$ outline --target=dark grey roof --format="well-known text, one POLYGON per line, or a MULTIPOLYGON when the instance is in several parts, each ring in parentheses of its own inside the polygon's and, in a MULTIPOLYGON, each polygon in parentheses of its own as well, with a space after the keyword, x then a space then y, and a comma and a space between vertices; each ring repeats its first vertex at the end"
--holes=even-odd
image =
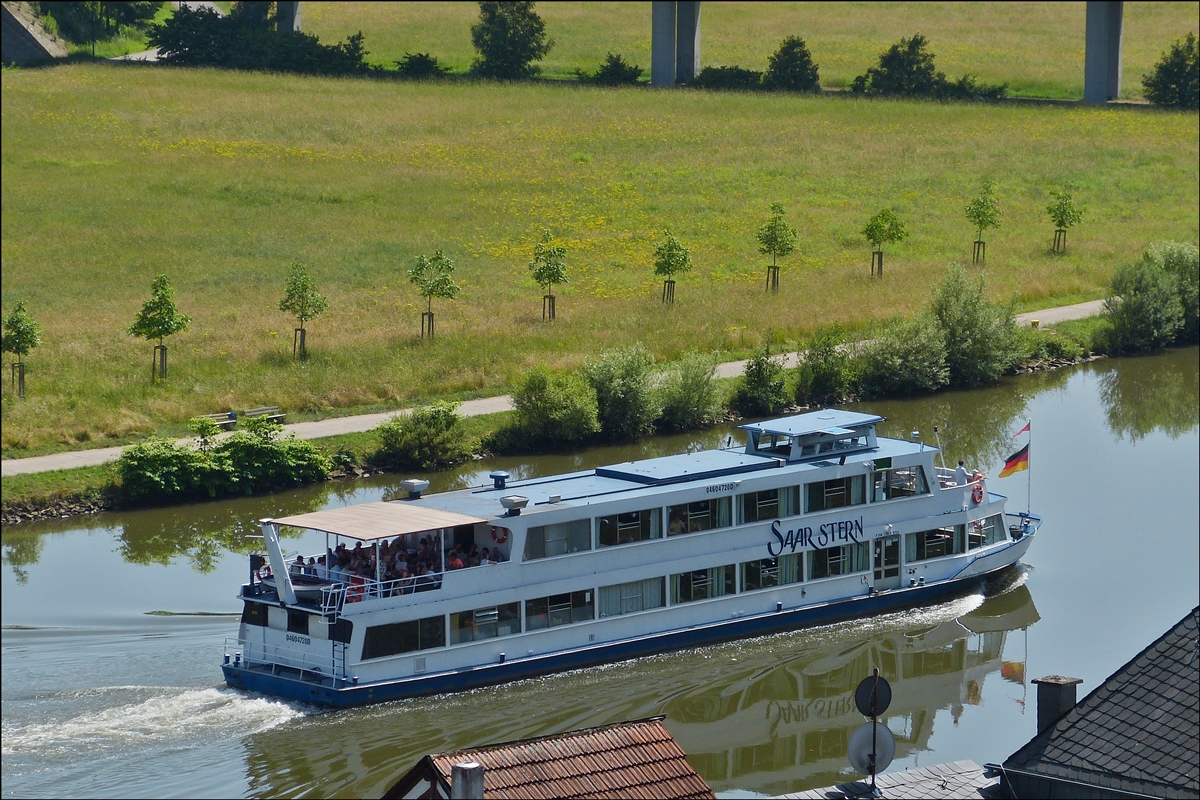
POLYGON ((1119 792, 1137 793, 1159 797, 1197 797, 1200 793, 1200 646, 1198 639, 1199 606, 1165 634, 1132 659, 1060 719, 1007 759, 1003 767, 1043 776, 1048 779, 1072 781, 1119 792))
MULTIPOLYGON (((921 800, 948 800, 962 798, 990 798, 999 786, 996 779, 986 777, 983 768, 968 760, 925 766, 877 775, 876 784, 885 798, 921 800)), ((863 780, 829 787, 782 795, 786 800, 840 800, 846 798, 871 798, 870 782, 863 780)))

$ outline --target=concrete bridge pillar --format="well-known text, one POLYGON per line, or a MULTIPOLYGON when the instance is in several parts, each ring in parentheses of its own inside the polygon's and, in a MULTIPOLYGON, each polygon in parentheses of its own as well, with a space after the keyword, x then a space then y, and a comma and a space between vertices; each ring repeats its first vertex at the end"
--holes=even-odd
POLYGON ((1121 65, 1123 2, 1094 2, 1088 1, 1086 7, 1086 35, 1084 100, 1085 104, 1100 105, 1119 96, 1121 85, 1121 65))
POLYGON ((276 9, 277 31, 301 31, 301 2, 276 2, 276 9))
POLYGON ((681 82, 695 78, 700 69, 700 2, 663 2, 656 0, 652 4, 652 45, 651 82, 653 86, 669 87, 681 82))

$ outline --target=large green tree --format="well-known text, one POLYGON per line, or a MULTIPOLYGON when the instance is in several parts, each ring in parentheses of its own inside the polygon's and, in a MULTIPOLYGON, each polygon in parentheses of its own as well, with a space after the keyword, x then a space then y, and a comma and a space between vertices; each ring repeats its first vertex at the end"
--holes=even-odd
POLYGON ((534 2, 480 2, 480 18, 471 28, 472 43, 479 55, 472 65, 472 72, 483 77, 510 80, 526 79, 536 76, 540 70, 534 63, 548 54, 555 42, 547 38, 543 21, 533 10, 534 2))
POLYGON ((315 282, 301 263, 293 263, 285 285, 285 295, 278 305, 280 311, 294 315, 299 322, 298 340, 294 339, 294 354, 303 359, 307 358, 305 323, 325 313, 328 309, 327 299, 319 293, 315 282))
POLYGON ((145 302, 134 322, 127 330, 129 335, 150 340, 158 339, 158 346, 162 352, 161 360, 153 373, 159 378, 166 378, 166 348, 164 344, 165 338, 187 329, 191 321, 190 317, 179 312, 174 301, 174 292, 167 275, 159 275, 153 280, 151 288, 151 298, 145 302))

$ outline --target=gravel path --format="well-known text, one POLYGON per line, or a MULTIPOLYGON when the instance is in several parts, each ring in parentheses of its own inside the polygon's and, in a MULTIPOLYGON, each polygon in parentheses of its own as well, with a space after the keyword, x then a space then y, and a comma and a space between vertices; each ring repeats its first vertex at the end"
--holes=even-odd
MULTIPOLYGON (((3 460, 0 464, 0 475, 7 476, 99 465, 117 459, 123 448, 114 447, 61 453, 29 458, 3 460)), ((343 434, 369 431, 402 410, 382 413, 343 417, 283 425, 284 430, 302 439, 311 439, 343 434)), ((1026 325, 1036 318, 1042 326, 1093 316, 1101 312, 1103 300, 1016 315, 1017 324, 1026 325)), ((478 416, 512 410, 513 406, 509 395, 462 402, 458 412, 463 416, 478 416)), ((746 360, 718 364, 717 375, 723 379, 742 375, 746 360)), ((784 354, 784 365, 791 368, 797 364, 797 353, 784 354)), ((179 439, 185 443, 191 439, 179 439)))

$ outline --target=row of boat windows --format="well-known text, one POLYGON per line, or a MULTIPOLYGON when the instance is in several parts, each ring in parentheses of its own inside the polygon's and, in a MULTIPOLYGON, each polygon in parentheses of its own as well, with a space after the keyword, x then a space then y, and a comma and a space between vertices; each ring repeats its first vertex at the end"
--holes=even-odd
MULTIPOLYGON (((444 616, 368 627, 362 653, 363 660, 482 640, 648 610, 675 605, 844 575, 868 572, 871 568, 869 543, 864 542, 713 567, 603 587, 538 598, 450 614, 448 629, 444 616)), ((906 562, 911 563, 957 554, 1004 540, 1003 517, 996 515, 979 522, 905 534, 906 562)))
POLYGON ((714 598, 741 592, 761 590, 800 582, 866 571, 870 568, 868 546, 866 542, 715 567, 614 585, 534 599, 450 614, 448 629, 443 615, 367 628, 362 655, 363 660, 505 636, 665 607, 714 598))
MULTIPOLYGON (((856 475, 837 479, 704 500, 666 508, 666 536, 673 536, 864 504, 867 500, 867 475, 856 475)), ((595 518, 579 520, 531 528, 527 531, 524 557, 526 561, 606 547, 662 538, 664 509, 652 508, 595 518)), ((871 474, 872 503, 930 493, 923 467, 916 465, 911 467, 880 469, 871 474)))

